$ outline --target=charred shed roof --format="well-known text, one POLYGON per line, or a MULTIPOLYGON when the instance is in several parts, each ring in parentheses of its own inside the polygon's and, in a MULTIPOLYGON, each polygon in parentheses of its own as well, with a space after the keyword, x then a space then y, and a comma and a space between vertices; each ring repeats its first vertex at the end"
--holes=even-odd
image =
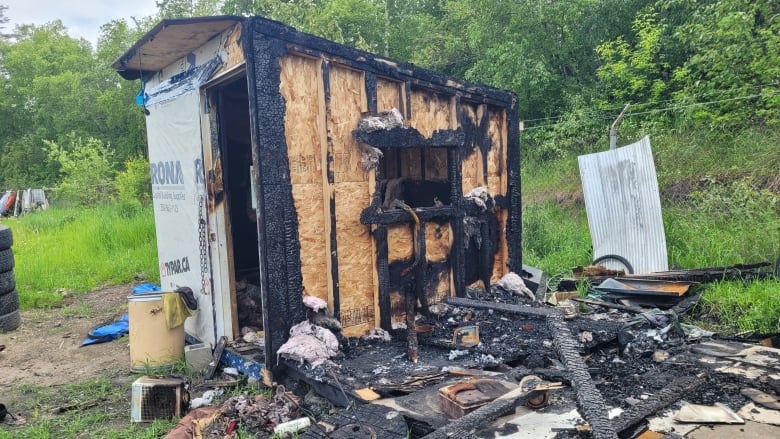
POLYGON ((284 41, 289 49, 314 56, 327 55, 331 60, 352 67, 366 70, 391 79, 409 81, 413 86, 418 82, 430 88, 446 93, 458 92, 471 101, 511 108, 517 107, 517 97, 509 91, 459 80, 407 63, 375 55, 371 53, 299 31, 280 22, 261 17, 214 16, 164 20, 147 33, 111 66, 124 78, 131 80, 159 71, 190 53, 211 39, 238 23, 242 23, 245 29, 284 41))

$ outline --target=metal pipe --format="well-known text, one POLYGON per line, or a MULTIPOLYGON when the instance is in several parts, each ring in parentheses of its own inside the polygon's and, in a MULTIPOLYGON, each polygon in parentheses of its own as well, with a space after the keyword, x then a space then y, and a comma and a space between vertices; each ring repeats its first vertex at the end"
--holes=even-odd
POLYGON ((617 137, 617 130, 626 112, 630 105, 631 104, 626 104, 624 108, 613 123, 610 128, 610 150, 616 149, 617 137))

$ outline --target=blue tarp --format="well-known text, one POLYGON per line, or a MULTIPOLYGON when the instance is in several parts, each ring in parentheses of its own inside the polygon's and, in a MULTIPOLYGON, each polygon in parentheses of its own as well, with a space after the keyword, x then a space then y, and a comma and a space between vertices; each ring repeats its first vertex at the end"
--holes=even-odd
POLYGON ((128 315, 124 314, 119 321, 104 324, 94 328, 90 331, 88 335, 82 343, 83 346, 111 341, 116 339, 129 332, 129 322, 128 315))
MULTIPOLYGON (((80 346, 102 343, 114 340, 129 332, 129 319, 127 314, 124 314, 118 321, 105 323, 93 328, 80 346)), ((160 287, 156 285, 146 283, 133 287, 132 294, 144 294, 154 292, 161 291, 160 287)))

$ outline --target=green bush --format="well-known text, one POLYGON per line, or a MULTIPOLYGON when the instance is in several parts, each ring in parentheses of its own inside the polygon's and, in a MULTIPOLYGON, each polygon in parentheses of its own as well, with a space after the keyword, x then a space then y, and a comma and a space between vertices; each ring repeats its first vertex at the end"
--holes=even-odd
POLYGON ((93 206, 112 199, 114 187, 113 183, 114 171, 111 163, 112 151, 98 139, 90 137, 85 139, 72 133, 67 136, 68 144, 63 146, 51 141, 46 141, 49 159, 59 164, 62 177, 59 184, 55 188, 55 194, 60 204, 84 206, 93 206))
POLYGON ((117 174, 114 183, 119 202, 124 205, 148 205, 151 201, 151 180, 150 169, 148 161, 141 157, 128 159, 125 164, 125 170, 117 174))

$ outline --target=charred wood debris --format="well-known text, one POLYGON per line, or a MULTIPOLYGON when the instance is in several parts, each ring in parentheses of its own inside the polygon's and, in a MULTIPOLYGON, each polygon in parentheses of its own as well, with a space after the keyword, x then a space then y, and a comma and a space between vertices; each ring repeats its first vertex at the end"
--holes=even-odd
MULTIPOLYGON (((405 307, 407 315, 393 317, 393 331, 374 329, 361 338, 344 338, 338 320, 328 313, 325 301, 306 295, 307 319, 293 326, 289 340, 280 348, 278 358, 267 359, 266 366, 277 366, 270 396, 228 398, 203 437, 223 437, 240 426, 257 437, 284 436, 293 430, 301 438, 350 437, 401 438, 492 437, 557 437, 634 438, 653 430, 660 437, 681 437, 680 421, 668 418, 697 407, 722 408, 742 422, 759 408, 772 412, 769 423, 780 424, 780 405, 775 395, 780 393, 780 349, 775 349, 773 336, 762 341, 726 339, 686 323, 684 317, 695 306, 703 290, 702 283, 726 276, 767 277, 766 264, 656 273, 651 276, 626 275, 591 266, 574 271, 581 277, 559 281, 559 291, 588 279, 597 297, 585 297, 576 292, 548 291, 542 273, 528 266, 521 276, 511 273, 489 288, 468 288, 466 297, 448 297, 441 303, 429 305, 426 314, 417 302, 405 307), (567 414, 563 424, 550 424, 538 431, 530 423, 567 414), (657 420, 665 417, 673 426, 658 427, 657 420), (299 423, 286 430, 291 421, 299 423)), ((706 417, 693 419, 703 426, 722 421, 706 417)))

